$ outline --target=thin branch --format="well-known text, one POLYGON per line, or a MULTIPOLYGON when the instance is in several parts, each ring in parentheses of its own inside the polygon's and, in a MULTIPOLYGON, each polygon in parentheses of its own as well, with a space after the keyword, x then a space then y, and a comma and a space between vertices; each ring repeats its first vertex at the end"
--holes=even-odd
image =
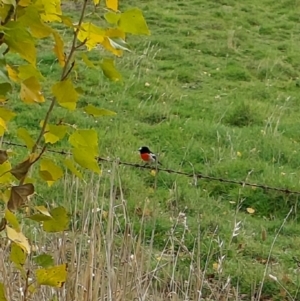
MULTIPOLYGON (((61 81, 65 80, 71 71, 73 67, 71 66, 68 70, 68 66, 74 53, 76 49, 76 43, 80 28, 83 21, 87 4, 88 0, 84 0, 80 18, 78 24, 76 31, 74 33, 72 44, 69 54, 67 57, 63 70, 62 69, 61 81)), ((46 127, 50 118, 50 116, 56 103, 56 100, 54 96, 51 101, 51 103, 45 117, 42 128, 38 137, 33 147, 31 152, 34 153, 36 150, 45 132, 46 127)))

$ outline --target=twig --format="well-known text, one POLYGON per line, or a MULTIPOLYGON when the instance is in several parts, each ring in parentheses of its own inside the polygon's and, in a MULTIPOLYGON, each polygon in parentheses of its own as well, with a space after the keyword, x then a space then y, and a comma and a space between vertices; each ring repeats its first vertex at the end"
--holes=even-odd
MULTIPOLYGON (((75 32, 74 33, 72 44, 69 54, 67 57, 63 70, 62 69, 61 81, 65 80, 71 71, 74 66, 71 66, 68 70, 68 66, 74 53, 76 49, 76 43, 77 37, 79 33, 80 28, 83 21, 84 16, 88 0, 84 0, 80 18, 75 32)), ((51 103, 45 117, 42 128, 38 137, 32 149, 33 154, 36 150, 43 136, 50 117, 52 111, 56 103, 56 100, 54 96, 51 101, 51 103)))

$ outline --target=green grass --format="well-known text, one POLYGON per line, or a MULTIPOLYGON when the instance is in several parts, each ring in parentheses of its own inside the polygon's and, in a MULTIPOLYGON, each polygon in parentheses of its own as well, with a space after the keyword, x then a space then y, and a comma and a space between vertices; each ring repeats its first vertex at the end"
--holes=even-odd
MULTIPOLYGON (((67 123, 89 128, 96 128, 99 134, 99 153, 101 157, 119 158, 127 162, 139 162, 137 150, 141 145, 147 145, 160 155, 164 167, 187 172, 199 172, 213 176, 291 189, 300 191, 299 176, 299 100, 300 84, 299 80, 300 44, 299 1, 282 0, 275 3, 267 0, 239 1, 182 0, 178 1, 131 1, 130 6, 137 6, 142 9, 151 31, 151 37, 130 36, 128 40, 134 51, 115 61, 124 78, 124 84, 111 83, 97 71, 88 69, 78 62, 76 84, 85 91, 78 104, 79 109, 90 104, 118 112, 116 117, 104 117, 96 120, 83 114, 80 110, 71 112, 56 107, 51 121, 55 122, 61 118, 67 123)), ((159 293, 170 279, 178 281, 176 293, 181 301, 185 292, 196 291, 196 283, 190 291, 186 289, 185 282, 190 283, 190 265, 199 264, 204 275, 212 284, 202 288, 207 298, 230 279, 230 289, 225 295, 231 300, 250 300, 250 296, 257 298, 257 291, 263 281, 262 298, 273 300, 299 300, 299 270, 293 257, 300 258, 298 196, 198 179, 196 186, 190 178, 160 172, 156 179, 145 170, 121 166, 118 170, 121 186, 116 176, 113 180, 126 201, 126 209, 135 235, 142 233, 143 246, 154 254, 179 252, 178 261, 159 271, 161 279, 159 293), (136 209, 146 209, 152 214, 141 221, 136 209), (279 229, 290 209, 293 208, 287 222, 278 234, 279 229), (233 287, 238 288, 238 297, 229 297, 233 287), (215 271, 214 264, 221 260, 222 270, 215 271), (256 210, 252 216, 246 212, 248 206, 256 210), (177 270, 174 276, 171 272, 173 264, 177 270), (278 282, 267 275, 277 276, 278 282), (233 230, 240 221, 239 229, 233 230), (190 256, 194 251, 200 255, 190 256), (270 252, 274 240, 274 249, 270 252)), ((26 127, 36 135, 41 117, 47 111, 49 97, 45 105, 30 108, 13 99, 10 105, 18 114, 12 123, 11 132, 4 138, 16 141, 15 132, 18 127, 26 127)), ((72 193, 66 198, 63 193, 65 182, 59 182, 47 190, 40 184, 40 195, 35 199, 36 203, 53 202, 57 204, 66 203, 80 225, 87 219, 86 209, 80 201, 75 213, 72 193)), ((47 79, 45 86, 46 96, 50 97, 49 88, 58 78, 60 71, 51 52, 42 51, 38 66, 47 79)), ((104 163, 98 199, 93 201, 108 212, 110 201, 110 164, 104 163)), ((117 245, 121 243, 126 223, 122 210, 116 209, 116 220, 119 224, 117 245)), ((94 51, 89 58, 100 60, 104 53, 94 51)), ((75 191, 84 199, 87 193, 84 186, 75 191)), ((51 43, 45 42, 42 49, 50 49, 51 43)), ((210 300, 223 300, 214 293, 210 300)), ((195 272, 192 277, 196 282, 200 274, 195 272)), ((121 195, 115 205, 122 205, 121 195)), ((129 6, 121 3, 121 10, 129 6)), ((65 141, 59 146, 67 147, 65 141)), ((100 20, 96 14, 93 20, 100 20)))

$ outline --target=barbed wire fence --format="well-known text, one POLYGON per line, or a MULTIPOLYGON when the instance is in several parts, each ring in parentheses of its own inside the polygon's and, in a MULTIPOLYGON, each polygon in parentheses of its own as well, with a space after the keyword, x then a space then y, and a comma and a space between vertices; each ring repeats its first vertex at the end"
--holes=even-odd
MULTIPOLYGON (((210 176, 205 174, 196 172, 190 173, 185 172, 166 168, 158 167, 156 166, 155 168, 157 171, 180 175, 196 179, 204 179, 210 181, 215 181, 224 183, 237 185, 245 187, 245 186, 283 193, 288 194, 300 195, 300 191, 297 191, 286 188, 269 186, 264 184, 257 184, 239 180, 227 179, 226 178, 210 176)), ((136 163, 124 162, 117 159, 118 164, 135 168, 139 168, 153 170, 155 167, 147 165, 143 165, 136 163)), ((27 146, 22 144, 17 143, 10 141, 2 141, 2 144, 23 148, 27 148, 27 146)), ((72 155, 71 153, 66 151, 62 150, 47 149, 48 152, 57 154, 62 155, 72 155)), ((96 157, 97 162, 103 162, 112 163, 116 162, 116 160, 100 157, 96 157)))

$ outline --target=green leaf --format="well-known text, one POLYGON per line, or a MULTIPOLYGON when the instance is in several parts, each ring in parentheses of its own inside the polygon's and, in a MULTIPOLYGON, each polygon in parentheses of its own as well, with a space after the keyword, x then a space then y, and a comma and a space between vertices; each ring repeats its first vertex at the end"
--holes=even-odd
POLYGON ((69 138, 69 141, 71 145, 75 148, 79 148, 85 149, 90 152, 92 156, 97 156, 98 154, 98 136, 97 132, 93 129, 85 129, 81 130, 78 130, 72 134, 69 138))
POLYGON ((72 160, 66 158, 64 161, 64 165, 76 176, 82 180, 83 180, 83 177, 81 173, 77 169, 72 160))
POLYGON ((52 220, 52 217, 47 216, 42 214, 36 214, 26 217, 37 222, 42 222, 52 220))
POLYGON ((5 288, 3 283, 0 283, 0 301, 7 301, 6 297, 5 294, 6 296, 5 292, 5 288))
POLYGON ((52 219, 43 222, 43 228, 45 232, 60 232, 68 229, 70 218, 65 208, 63 207, 58 207, 51 210, 50 213, 52 217, 52 219))
POLYGON ((75 110, 77 101, 79 96, 73 85, 72 81, 69 79, 62 81, 55 84, 52 88, 52 92, 56 98, 57 101, 61 106, 66 108, 70 110, 75 110))
POLYGON ((116 113, 112 111, 100 108, 98 108, 94 106, 89 104, 88 106, 84 107, 84 110, 86 113, 95 117, 104 116, 112 116, 116 115, 116 113))
POLYGON ((51 186, 52 184, 63 176, 63 170, 58 166, 51 160, 49 159, 43 158, 40 163, 40 169, 39 173, 41 177, 41 178, 47 182, 48 186, 51 186))
POLYGON ((117 26, 125 32, 138 35, 142 35, 142 34, 146 35, 150 35, 150 32, 144 18, 141 10, 137 8, 133 8, 122 13, 117 26))
POLYGON ((25 144, 29 150, 32 149, 35 143, 35 142, 27 130, 28 129, 23 128, 19 128, 17 131, 17 135, 19 139, 20 138, 23 142, 24 141, 25 144))
POLYGON ((24 250, 20 246, 15 243, 12 243, 11 248, 10 256, 10 260, 16 264, 18 266, 23 266, 25 263, 27 255, 24 250))
POLYGON ((95 157, 98 155, 98 141, 97 132, 93 129, 89 130, 78 130, 71 135, 69 139, 70 144, 75 148, 72 150, 75 162, 81 166, 95 172, 100 173, 100 169, 95 157))
POLYGON ((42 254, 33 258, 33 259, 37 265, 42 266, 40 267, 46 268, 54 265, 54 261, 53 256, 49 255, 44 253, 45 254, 42 254))
POLYGON ((74 148, 72 151, 74 158, 75 162, 79 164, 81 166, 92 171, 100 174, 101 172, 99 165, 97 161, 91 152, 90 153, 88 149, 77 148, 74 148))
POLYGON ((14 213, 13 213, 9 210, 6 209, 5 212, 5 217, 7 221, 12 227, 12 228, 18 232, 20 232, 20 226, 18 221, 14 213))
POLYGON ((112 12, 107 12, 109 13, 106 13, 105 12, 104 17, 108 23, 113 24, 117 24, 121 16, 121 14, 112 12))
POLYGON ((6 94, 12 91, 12 85, 9 83, 0 83, 0 102, 2 101, 6 101, 7 99, 6 94))
POLYGON ((83 62, 85 63, 87 67, 93 68, 97 68, 96 67, 92 61, 90 61, 85 53, 83 53, 81 54, 83 62))
POLYGON ((65 264, 61 264, 63 265, 59 265, 45 269, 40 269, 36 270, 36 278, 39 285, 44 285, 61 288, 65 282, 67 278, 67 265, 65 264))
POLYGON ((46 127, 46 133, 44 134, 45 142, 48 143, 53 144, 63 139, 67 132, 68 127, 65 125, 54 125, 48 124, 46 127))
POLYGON ((107 58, 105 59, 104 59, 100 65, 103 71, 104 75, 108 78, 113 81, 120 81, 122 80, 122 76, 121 75, 117 70, 114 65, 114 60, 107 58))
POLYGON ((13 22, 8 22, 4 28, 5 38, 4 37, 5 42, 9 47, 11 51, 18 53, 19 55, 30 63, 34 65, 36 64, 36 50, 34 40, 28 31, 24 27, 22 23, 17 21, 13 22))

